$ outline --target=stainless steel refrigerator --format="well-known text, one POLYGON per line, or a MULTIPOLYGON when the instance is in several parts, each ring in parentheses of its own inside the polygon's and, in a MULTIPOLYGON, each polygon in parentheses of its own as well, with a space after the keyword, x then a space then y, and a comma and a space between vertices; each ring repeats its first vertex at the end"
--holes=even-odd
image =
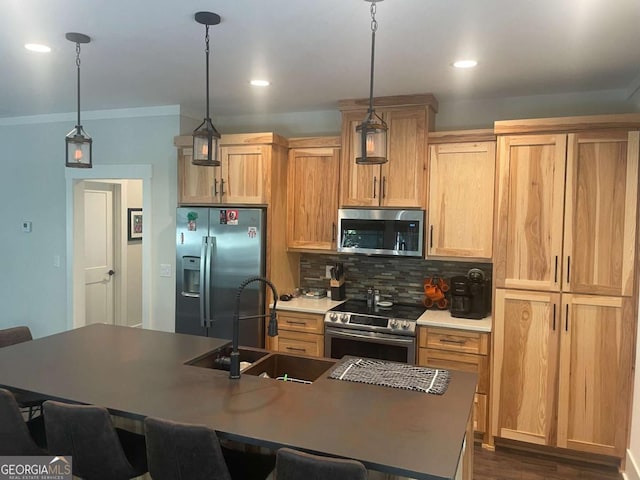
MULTIPOLYGON (((232 319, 236 303, 236 292, 239 285, 246 279, 253 276, 265 276, 265 243, 266 221, 264 209, 221 207, 212 208, 196 207, 183 207, 177 209, 176 223, 177 227, 176 270, 176 332, 228 339, 232 339, 232 319)), ((254 282, 244 289, 241 296, 240 316, 264 315, 265 311, 265 291, 262 282, 254 282)), ((263 318, 241 320, 239 334, 240 345, 262 347, 264 343, 263 318)))

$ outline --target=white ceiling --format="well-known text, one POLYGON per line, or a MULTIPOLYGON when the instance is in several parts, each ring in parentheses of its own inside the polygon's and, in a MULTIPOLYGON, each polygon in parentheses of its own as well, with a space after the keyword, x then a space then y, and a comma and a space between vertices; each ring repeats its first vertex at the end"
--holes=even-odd
MULTIPOLYGON (((370 50, 370 3, 358 0, 0 0, 0 117, 70 112, 76 111, 75 45, 65 39, 65 32, 82 32, 92 37, 92 42, 82 47, 82 110, 93 110, 178 104, 197 118, 204 117, 204 27, 194 21, 194 13, 206 9, 222 16, 221 24, 211 28, 212 117, 335 109, 338 99, 368 97, 370 50), (22 48, 26 42, 43 42, 53 47, 50 54, 35 54, 22 48), (263 90, 248 86, 253 77, 268 78, 273 85, 263 90)), ((640 85, 640 0, 386 0, 378 3, 374 96, 432 92, 441 101, 607 90, 618 90, 631 97, 640 85), (476 58, 480 64, 473 70, 456 70, 449 65, 457 58, 476 58)))

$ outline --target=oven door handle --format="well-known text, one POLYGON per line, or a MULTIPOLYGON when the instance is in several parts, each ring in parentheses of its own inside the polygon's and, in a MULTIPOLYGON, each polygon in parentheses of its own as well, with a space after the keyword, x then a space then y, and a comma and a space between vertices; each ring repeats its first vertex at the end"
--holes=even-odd
POLYGON ((403 345, 412 345, 415 341, 415 337, 398 337, 375 332, 370 332, 374 335, 358 333, 350 330, 347 331, 339 329, 329 328, 325 330, 325 334, 335 338, 340 338, 351 339, 355 338, 359 339, 372 341, 376 343, 382 343, 396 345, 400 344, 403 345))

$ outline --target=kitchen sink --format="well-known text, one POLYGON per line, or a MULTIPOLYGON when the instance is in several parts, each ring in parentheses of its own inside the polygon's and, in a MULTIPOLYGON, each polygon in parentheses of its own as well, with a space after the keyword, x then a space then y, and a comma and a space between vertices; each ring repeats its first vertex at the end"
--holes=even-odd
MULTIPOLYGON (((186 364, 188 365, 206 368, 229 371, 230 359, 230 355, 232 350, 232 346, 228 346, 208 352, 194 359, 187 361, 186 364)), ((246 362, 253 363, 270 354, 269 352, 259 349, 253 349, 249 347, 239 347, 240 362, 246 362)))
POLYGON ((325 372, 335 365, 336 360, 301 356, 279 353, 271 353, 243 371, 243 375, 265 376, 272 379, 305 383, 311 383, 321 376, 325 372))

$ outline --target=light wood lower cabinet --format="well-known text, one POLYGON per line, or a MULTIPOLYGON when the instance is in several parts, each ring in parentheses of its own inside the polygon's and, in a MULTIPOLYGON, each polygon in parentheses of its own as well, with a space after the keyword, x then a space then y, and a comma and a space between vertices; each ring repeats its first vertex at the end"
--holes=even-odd
POLYGON ((482 433, 488 433, 487 424, 489 384, 490 380, 489 355, 490 333, 435 327, 420 326, 418 330, 418 365, 439 368, 472 372, 478 373, 479 378, 474 403, 474 431, 482 433))
POLYGON ((279 334, 275 337, 267 337, 267 348, 274 351, 286 353, 300 354, 318 357, 324 356, 324 316, 320 314, 312 314, 308 313, 278 310, 277 318, 279 334))
POLYGON ((496 289, 494 343, 494 364, 492 390, 492 434, 504 438, 623 458, 627 439, 633 348, 633 306, 630 298, 496 289))

